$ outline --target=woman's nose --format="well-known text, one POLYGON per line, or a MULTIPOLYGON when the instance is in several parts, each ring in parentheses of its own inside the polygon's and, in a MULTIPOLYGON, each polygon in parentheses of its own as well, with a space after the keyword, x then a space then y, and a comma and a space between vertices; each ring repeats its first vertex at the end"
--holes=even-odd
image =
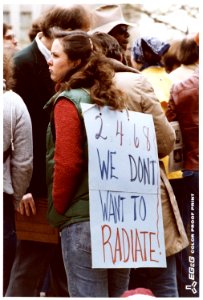
POLYGON ((47 64, 50 65, 52 64, 52 59, 50 59, 52 58, 48 59, 47 64))

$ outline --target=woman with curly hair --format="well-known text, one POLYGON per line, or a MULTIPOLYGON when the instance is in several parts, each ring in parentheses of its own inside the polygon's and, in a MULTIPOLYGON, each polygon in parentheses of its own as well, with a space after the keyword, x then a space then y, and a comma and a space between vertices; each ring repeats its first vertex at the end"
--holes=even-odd
POLYGON ((73 31, 68 33, 57 33, 51 51, 52 58, 48 62, 51 78, 56 84, 57 93, 49 102, 48 107, 52 108, 53 118, 48 128, 47 137, 47 175, 49 206, 48 217, 51 224, 60 228, 63 258, 67 276, 69 293, 71 297, 118 297, 128 288, 129 276, 129 269, 93 269, 91 265, 91 248, 89 214, 89 209, 87 140, 84 124, 81 119, 81 102, 91 103, 95 103, 100 106, 108 105, 115 109, 124 109, 127 96, 115 87, 113 81, 114 71, 112 66, 107 61, 104 55, 96 51, 93 41, 87 33, 80 31, 73 31), (54 123, 54 135, 53 130, 54 123))
MULTIPOLYGON (((128 109, 139 112, 152 114, 155 126, 159 158, 169 154, 173 147, 175 139, 174 131, 166 119, 160 104, 147 80, 140 74, 136 74, 129 72, 116 72, 111 58, 108 58, 97 49, 98 40, 84 32, 78 30, 70 32, 56 32, 51 51, 51 58, 48 62, 51 79, 56 83, 56 93, 46 105, 46 109, 51 111, 51 117, 47 132, 47 153, 46 157, 47 169, 48 201, 48 218, 51 225, 58 227, 61 233, 61 240, 63 257, 68 283, 70 297, 119 297, 128 289, 129 279, 129 269, 100 269, 92 268, 91 251, 89 205, 88 170, 88 143, 82 114, 81 103, 95 104, 100 107, 107 106, 114 110, 128 109)), ((175 195, 167 196, 170 190, 165 187, 163 180, 161 186, 161 193, 165 222, 165 232, 166 254, 171 255, 179 251, 178 247, 183 248, 187 243, 186 235, 182 230, 178 214, 176 212, 174 222, 173 200, 175 195)), ((157 280, 163 284, 159 278, 164 279, 164 288, 163 293, 177 295, 174 257, 172 257, 170 266, 167 270, 167 275, 156 276, 157 280), (170 287, 168 287, 168 280, 170 276, 170 287)), ((156 272, 152 267, 151 272, 156 272)))

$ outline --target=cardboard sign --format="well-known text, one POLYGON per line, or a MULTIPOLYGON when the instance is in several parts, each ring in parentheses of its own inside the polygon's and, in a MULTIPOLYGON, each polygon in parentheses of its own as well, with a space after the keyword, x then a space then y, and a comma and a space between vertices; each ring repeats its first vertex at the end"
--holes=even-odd
POLYGON ((21 240, 38 241, 36 242, 52 243, 56 244, 60 243, 59 230, 55 228, 54 228, 48 223, 47 218, 48 204, 48 200, 45 198, 41 198, 35 197, 36 211, 37 211, 36 215, 34 215, 29 216, 23 215, 19 214, 21 213, 15 212, 15 219, 17 239, 21 240))
POLYGON ((81 104, 84 118, 88 141, 89 175, 90 215, 92 254, 92 264, 93 268, 125 268, 148 267, 166 267, 162 213, 160 197, 160 178, 156 139, 153 120, 151 115, 139 113, 131 111, 118 111, 112 110, 107 107, 99 108, 98 106, 89 104, 81 104))

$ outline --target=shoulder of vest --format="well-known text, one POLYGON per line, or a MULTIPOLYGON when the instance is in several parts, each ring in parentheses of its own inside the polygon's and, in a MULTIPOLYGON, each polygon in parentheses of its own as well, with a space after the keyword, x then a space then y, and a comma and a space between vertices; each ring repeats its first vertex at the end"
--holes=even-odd
POLYGON ((81 102, 90 103, 90 96, 87 91, 81 88, 79 89, 72 89, 68 91, 69 90, 64 91, 57 96, 56 100, 56 102, 59 98, 64 97, 70 100, 76 105, 77 105, 81 102))
POLYGON ((91 98, 89 94, 85 89, 81 88, 77 89, 73 89, 64 91, 58 95, 55 99, 54 104, 55 105, 56 103, 61 97, 66 98, 73 103, 76 107, 78 111, 80 116, 82 117, 82 111, 80 103, 92 103, 91 100, 91 98))

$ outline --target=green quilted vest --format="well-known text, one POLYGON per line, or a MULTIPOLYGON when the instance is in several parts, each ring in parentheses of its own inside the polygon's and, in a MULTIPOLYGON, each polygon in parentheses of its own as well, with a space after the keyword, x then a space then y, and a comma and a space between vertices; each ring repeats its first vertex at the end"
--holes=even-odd
POLYGON ((53 112, 54 106, 59 99, 59 98, 64 97, 73 102, 77 109, 82 121, 83 122, 82 112, 80 104, 81 102, 88 103, 92 103, 89 94, 85 90, 81 89, 71 89, 73 90, 63 92, 56 96, 52 97, 44 109, 51 109, 51 120, 48 126, 47 131, 46 143, 47 147, 46 160, 46 172, 48 191, 48 210, 47 217, 50 224, 55 227, 59 227, 60 230, 70 224, 78 222, 85 221, 89 220, 89 208, 88 167, 88 158, 87 139, 84 126, 84 132, 86 139, 84 146, 84 150, 87 166, 81 174, 81 180, 78 184, 78 188, 74 197, 71 205, 63 215, 58 214, 54 208, 53 204, 52 193, 53 180, 54 160, 54 156, 55 142, 54 133, 53 112))

